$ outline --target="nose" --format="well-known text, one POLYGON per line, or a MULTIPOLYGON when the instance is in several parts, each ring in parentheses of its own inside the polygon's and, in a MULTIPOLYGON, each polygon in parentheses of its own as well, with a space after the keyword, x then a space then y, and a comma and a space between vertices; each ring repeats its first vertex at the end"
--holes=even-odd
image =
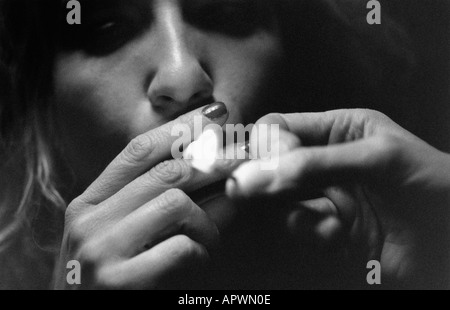
POLYGON ((173 62, 161 65, 149 88, 149 96, 151 104, 155 107, 166 111, 175 110, 186 110, 191 106, 195 106, 200 104, 212 97, 212 82, 208 76, 194 58, 182 57, 179 62, 173 62))
POLYGON ((152 106, 168 116, 181 113, 200 105, 211 103, 205 101, 212 97, 213 89, 213 85, 212 81, 202 65, 198 55, 189 45, 189 28, 184 23, 180 10, 175 6, 171 6, 172 1, 168 1, 160 7, 155 24, 159 47, 157 55, 153 55, 158 57, 156 72, 149 86, 148 95, 152 106))

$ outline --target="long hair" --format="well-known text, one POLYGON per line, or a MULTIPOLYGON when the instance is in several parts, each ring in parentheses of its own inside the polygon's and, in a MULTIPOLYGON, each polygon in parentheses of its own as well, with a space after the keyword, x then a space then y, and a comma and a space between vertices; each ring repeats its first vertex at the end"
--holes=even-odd
MULTIPOLYGON (((15 288, 45 287, 50 281, 52 262, 57 250, 47 246, 57 246, 62 233, 63 217, 66 203, 62 197, 57 165, 59 153, 55 124, 55 108, 48 101, 52 91, 52 72, 56 46, 59 15, 62 0, 0 0, 0 266, 0 287, 15 288), (31 274, 23 266, 31 263, 37 271, 31 274), (42 269, 41 262, 48 264, 42 269), (13 251, 14 255, 4 255, 13 251), (23 281, 13 279, 31 279, 23 281), (46 236, 42 241, 40 235, 46 236)), ((396 68, 401 73, 411 63, 412 57, 404 47, 404 34, 399 27, 389 21, 382 33, 373 31, 363 24, 366 1, 354 0, 341 1, 337 0, 276 0, 289 65, 286 69, 285 83, 290 85, 291 95, 302 97, 302 107, 307 106, 309 110, 322 110, 329 107, 330 100, 340 107, 350 107, 366 99, 366 105, 376 106, 378 101, 367 94, 380 87, 380 83, 388 84, 389 73, 396 68), (367 97, 373 98, 368 103, 367 97)), ((298 109, 298 102, 285 98, 292 105, 284 105, 285 111, 298 109)))
POLYGON ((47 100, 51 90, 51 64, 53 53, 51 41, 53 37, 50 30, 53 26, 51 20, 43 18, 53 10, 50 1, 29 1, 19 0, 9 1, 1 0, 0 5, 0 73, 1 78, 0 99, 0 173, 1 177, 0 222, 0 262, 2 266, 0 270, 0 287, 26 288, 42 286, 46 281, 45 269, 51 269, 49 257, 54 254, 56 243, 49 240, 44 240, 38 235, 56 235, 60 230, 60 222, 65 208, 65 204, 56 185, 58 180, 55 173, 54 148, 56 138, 52 124, 53 111, 47 100), (37 267, 32 271, 28 268, 23 268, 30 262, 37 267), (45 218, 47 223, 40 223, 40 218, 45 218), (29 281, 14 281, 27 278, 29 281))

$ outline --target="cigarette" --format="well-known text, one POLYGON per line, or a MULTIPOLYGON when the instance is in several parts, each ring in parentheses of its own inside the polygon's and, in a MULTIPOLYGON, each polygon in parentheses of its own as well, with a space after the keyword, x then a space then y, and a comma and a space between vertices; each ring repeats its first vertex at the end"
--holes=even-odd
POLYGON ((204 131, 197 140, 190 144, 183 154, 183 158, 191 160, 191 165, 196 169, 202 172, 207 173, 212 173, 214 170, 215 163, 218 157, 220 149, 218 134, 215 130, 209 129, 204 131))
POLYGON ((242 154, 249 154, 249 142, 238 146, 238 151, 227 149, 224 152, 220 137, 223 133, 213 129, 207 129, 200 135, 198 139, 189 145, 183 154, 183 158, 189 160, 192 167, 197 170, 206 174, 209 174, 215 172, 226 173, 220 169, 220 165, 217 164, 219 160, 234 160, 239 159, 241 160, 248 159, 247 155, 243 156, 242 154), (236 155, 240 153, 241 158, 236 155))

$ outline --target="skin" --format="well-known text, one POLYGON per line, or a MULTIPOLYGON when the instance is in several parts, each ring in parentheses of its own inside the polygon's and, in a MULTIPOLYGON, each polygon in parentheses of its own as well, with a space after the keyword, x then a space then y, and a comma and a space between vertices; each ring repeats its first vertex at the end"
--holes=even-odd
MULTIPOLYGON (((200 10, 211 1, 193 1, 189 5, 179 1, 151 1, 135 0, 133 6, 152 12, 147 26, 143 20, 140 32, 116 50, 104 52, 91 51, 89 46, 84 49, 61 51, 57 56, 55 68, 55 102, 61 112, 61 122, 67 142, 67 155, 85 188, 113 158, 132 138, 156 128, 185 113, 215 101, 225 102, 230 112, 228 123, 239 123, 249 121, 246 113, 251 114, 259 105, 264 106, 268 99, 264 91, 275 74, 283 53, 274 20, 269 28, 259 28, 249 33, 241 33, 240 28, 247 29, 249 25, 237 25, 235 32, 201 24, 199 20, 187 21, 185 9, 200 10)), ((110 45, 107 35, 111 24, 102 20, 104 24, 96 31, 100 33, 95 39, 110 45)), ((222 5, 216 4, 220 11, 224 8, 243 1, 224 1, 222 5)), ((238 22, 230 17, 244 9, 236 8, 229 13, 230 25, 238 22)), ((98 22, 93 12, 86 22, 98 22)), ((90 9, 84 5, 85 14, 90 9)), ((117 5, 117 10, 125 10, 117 5)))
MULTIPOLYGON (((380 259, 384 279, 409 286, 418 283, 424 287, 441 286, 436 275, 443 271, 423 266, 444 266, 448 241, 446 231, 450 165, 448 156, 432 148, 379 113, 366 111, 338 111, 321 114, 268 115, 258 123, 279 123, 283 129, 279 143, 280 165, 275 171, 261 171, 258 161, 242 165, 228 182, 227 191, 234 202, 222 196, 200 206, 189 197, 191 193, 224 178, 223 174, 204 175, 194 171, 185 160, 168 160, 173 139, 169 132, 176 123, 192 124, 193 115, 203 115, 199 107, 216 100, 227 102, 228 113, 215 120, 204 119, 205 124, 213 122, 218 124, 247 122, 246 113, 254 113, 257 107, 273 101, 263 92, 283 56, 275 25, 243 35, 204 27, 186 16, 185 5, 204 7, 209 1, 154 0, 137 2, 146 4, 137 11, 152 10, 154 18, 150 25, 119 48, 107 52, 78 48, 59 51, 55 65, 55 101, 59 109, 68 160, 79 181, 78 187, 86 190, 71 202, 67 211, 61 255, 55 275, 56 288, 66 288, 66 263, 76 258, 82 265, 82 285, 74 288, 160 288, 174 278, 180 281, 182 272, 205 266, 222 242, 236 247, 221 263, 237 259, 232 255, 239 255, 250 274, 266 254, 278 262, 283 258, 283 265, 264 270, 267 282, 277 283, 287 275, 279 272, 283 267, 299 281, 293 270, 300 262, 295 254, 290 262, 287 254, 265 253, 263 249, 303 249, 305 235, 316 243, 331 244, 345 251, 357 268, 364 268, 369 259, 380 259), (222 232, 237 219, 236 212, 246 213, 237 224, 245 231, 251 218, 260 224, 253 250, 240 240, 242 229, 231 238, 222 232), (262 199, 272 202, 267 214, 256 209, 262 199), (305 213, 318 215, 315 221, 304 221, 305 213), (319 189, 324 193, 312 201, 319 189), (242 249, 250 253, 247 262, 242 249), (293 238, 285 242, 288 233, 293 238)), ((222 171, 232 173, 241 162, 223 162, 222 171)), ((252 153, 258 145, 259 140, 252 136, 252 153)))
MULTIPOLYGON (((232 16, 242 10, 242 1, 226 1, 214 3, 212 7, 221 11, 228 9, 232 30, 206 26, 199 20, 188 18, 186 11, 204 9, 213 2, 207 1, 152 0, 132 2, 138 9, 131 15, 136 19, 141 12, 153 13, 149 23, 119 48, 99 51, 89 46, 67 49, 61 48, 55 62, 55 95, 53 99, 58 107, 67 159, 78 180, 78 188, 87 189, 70 203, 66 213, 65 230, 60 259, 55 276, 56 288, 65 288, 66 262, 75 259, 81 263, 83 284, 80 288, 159 288, 172 274, 206 263, 210 250, 218 246, 219 232, 233 217, 236 211, 226 197, 218 197, 199 207, 188 195, 193 192, 224 178, 224 174, 236 168, 239 162, 224 161, 221 174, 203 175, 194 171, 185 160, 169 160, 171 147, 176 138, 170 135, 171 129, 177 122, 192 125, 194 115, 200 116, 204 105, 216 101, 226 102, 229 112, 212 121, 203 115, 204 126, 212 122, 220 124, 246 122, 247 114, 268 99, 264 92, 282 58, 282 50, 275 21, 270 21, 269 26, 243 24, 232 16)), ((106 22, 98 29, 90 29, 101 33, 95 40, 103 40, 114 24, 106 22)), ((117 7, 117 11, 122 12, 125 8, 117 7)))
MULTIPOLYGON (((448 269, 450 236, 448 231, 450 198, 450 156, 434 148, 405 130, 381 113, 367 110, 340 110, 313 114, 271 114, 261 119, 258 124, 279 124, 283 130, 278 146, 281 154, 279 167, 270 171, 262 171, 260 167, 262 162, 258 160, 243 164, 233 174, 227 185, 227 193, 236 199, 250 200, 260 198, 286 201, 285 197, 294 197, 292 202, 301 201, 319 189, 323 191, 322 198, 302 202, 299 207, 286 214, 286 224, 293 235, 299 236, 305 232, 304 209, 320 214, 320 219, 309 227, 319 239, 336 242, 338 234, 350 246, 363 250, 363 267, 371 258, 381 262, 383 283, 394 287, 430 289, 435 288, 449 288, 448 269)), ((252 145, 256 146, 261 138, 253 134, 252 145)), ((252 147, 253 155, 256 148, 252 147)))

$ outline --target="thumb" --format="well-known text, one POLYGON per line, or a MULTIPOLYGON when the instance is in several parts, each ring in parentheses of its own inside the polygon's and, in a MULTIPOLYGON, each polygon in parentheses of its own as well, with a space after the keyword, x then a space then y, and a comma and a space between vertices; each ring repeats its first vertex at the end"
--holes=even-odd
POLYGON ((312 193, 325 189, 331 186, 337 186, 360 182, 370 182, 379 177, 387 177, 387 171, 398 154, 396 140, 388 137, 378 136, 343 144, 321 147, 299 148, 287 154, 282 155, 277 162, 277 166, 270 170, 263 169, 264 160, 249 161, 234 172, 227 185, 227 191, 230 197, 247 199, 258 196, 278 196, 289 194, 301 199, 308 199, 312 193))
POLYGON ((261 150, 262 147, 267 147, 267 143, 270 142, 270 152, 271 156, 276 156, 278 157, 291 151, 301 146, 302 144, 300 139, 296 134, 289 131, 289 127, 283 118, 281 114, 269 114, 258 121, 252 131, 250 139, 250 152, 251 158, 260 159, 262 155, 260 154, 267 150, 261 150), (276 137, 272 136, 276 134, 276 137))

